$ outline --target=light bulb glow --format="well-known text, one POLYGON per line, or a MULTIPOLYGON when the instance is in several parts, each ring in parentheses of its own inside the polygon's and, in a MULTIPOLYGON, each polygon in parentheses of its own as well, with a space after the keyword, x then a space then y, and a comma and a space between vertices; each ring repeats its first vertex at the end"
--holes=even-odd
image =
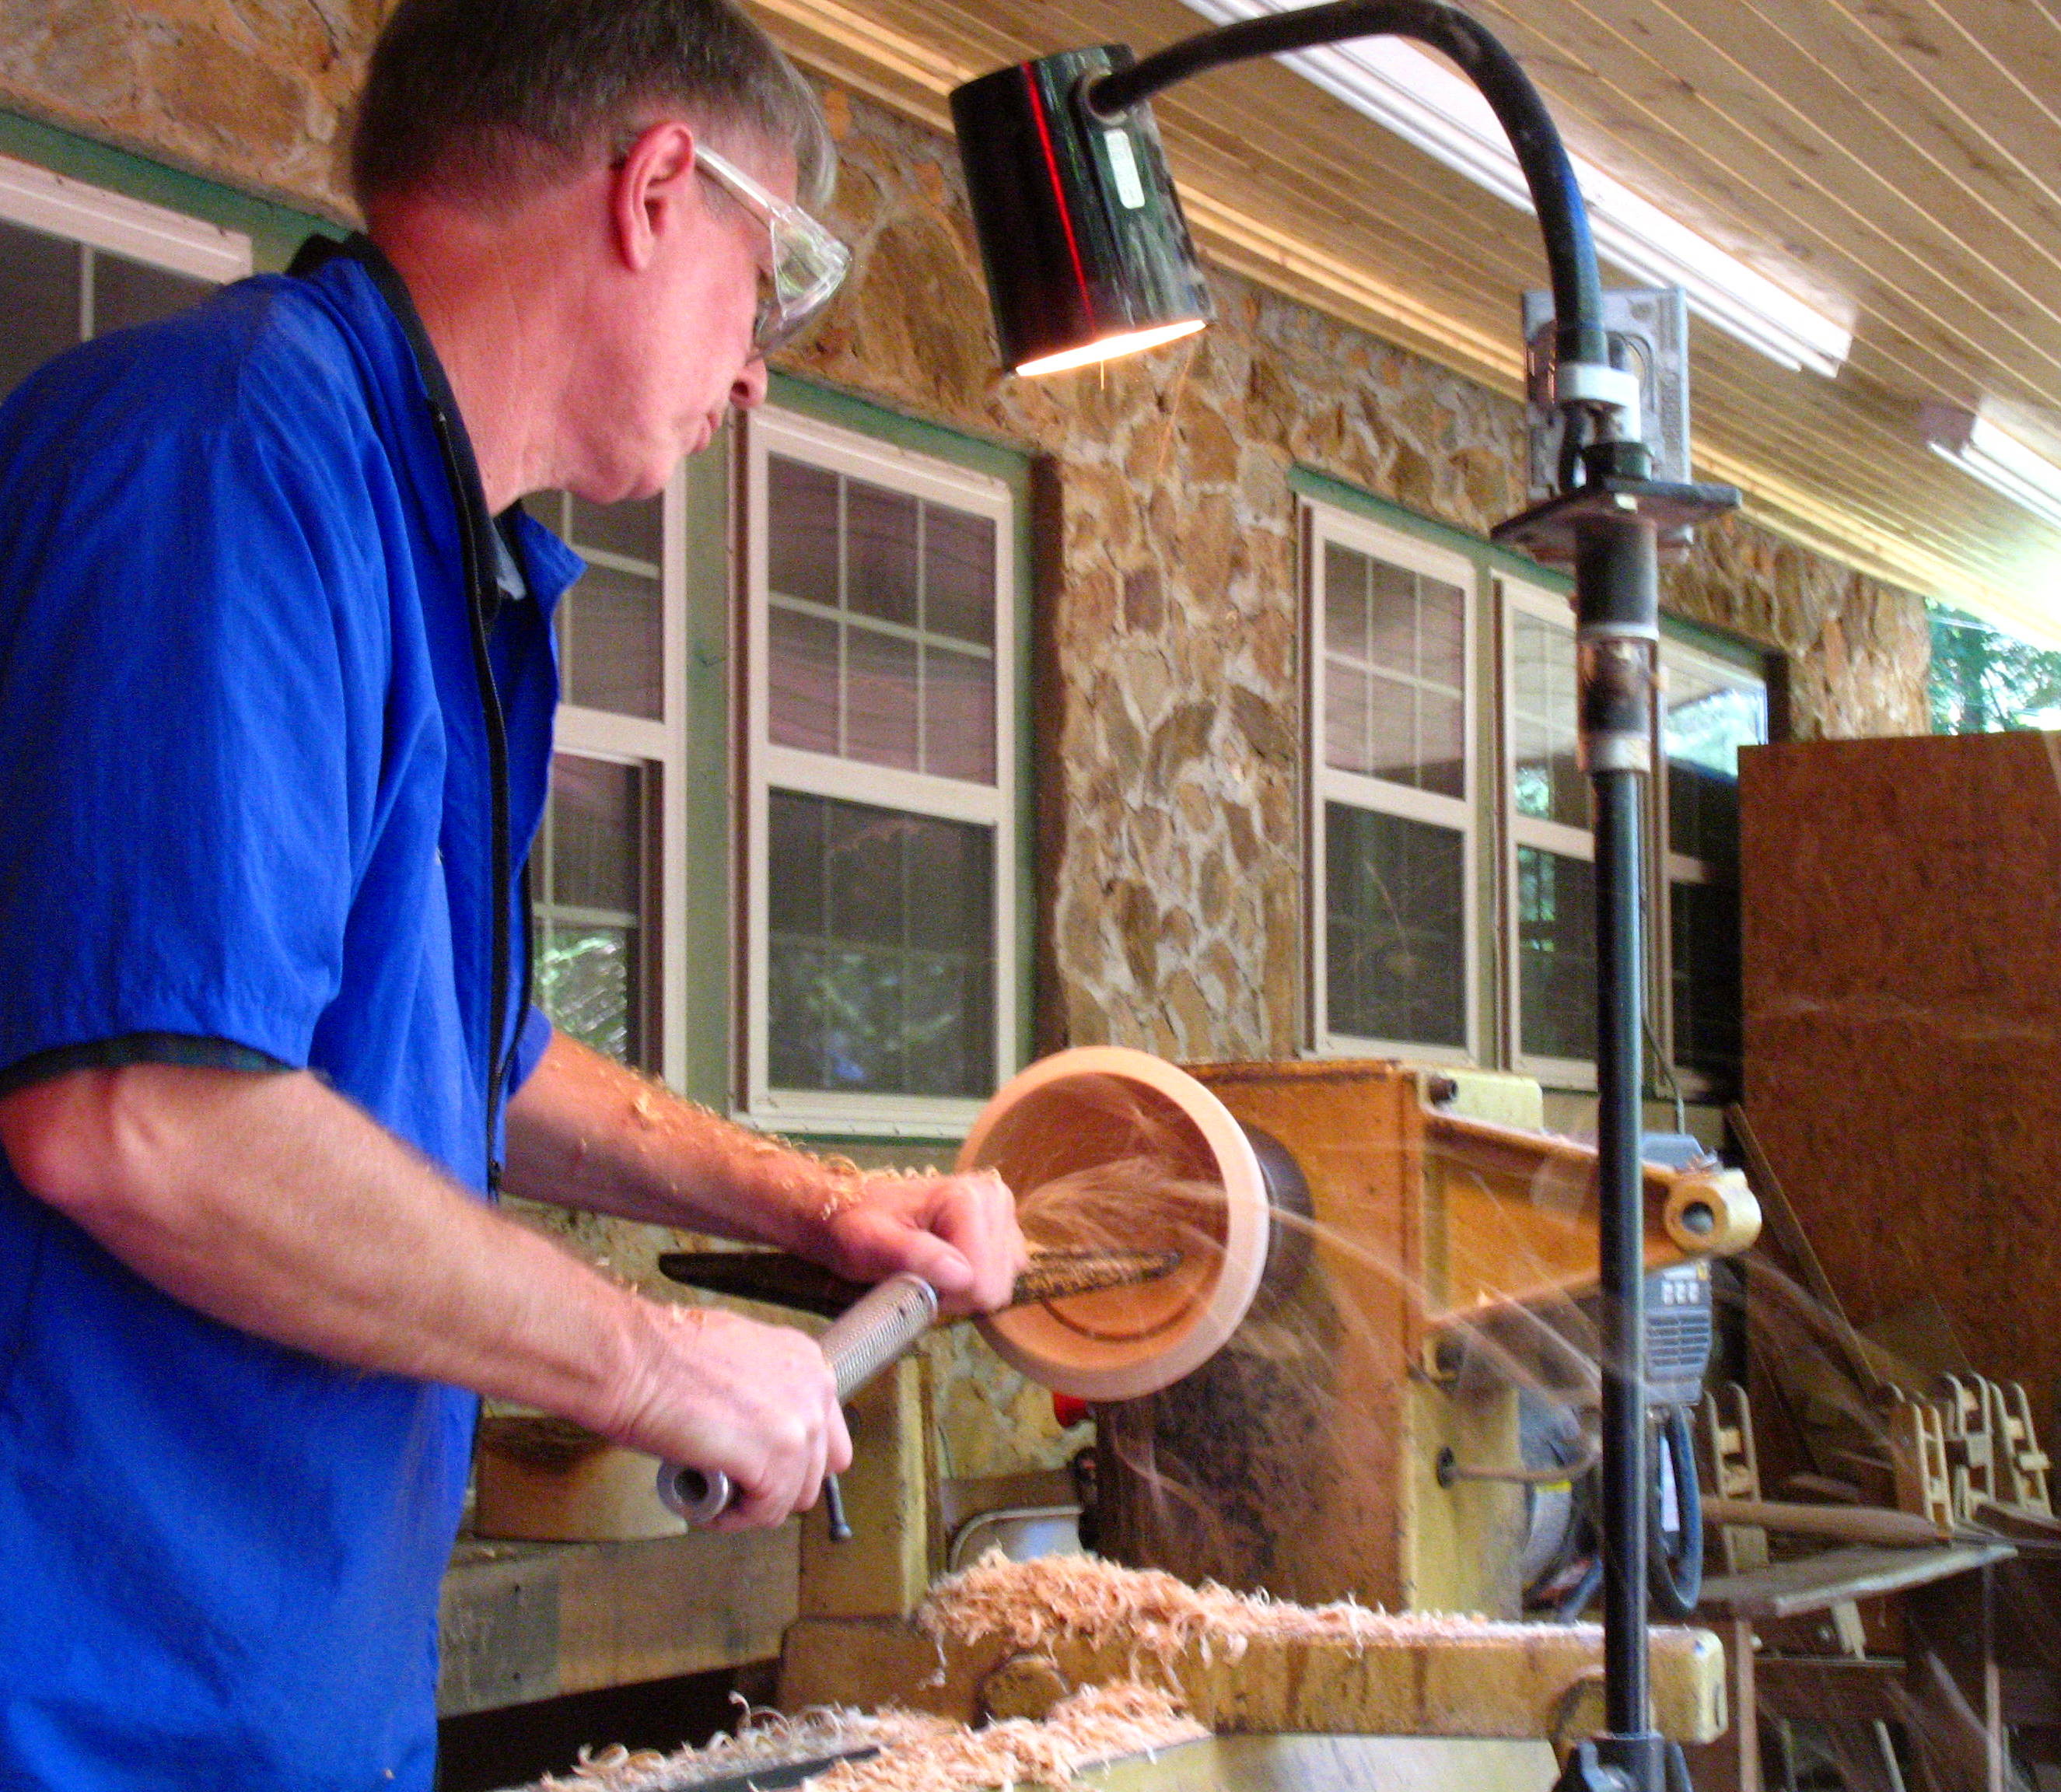
POLYGON ((1035 377, 1087 366, 1159 346, 1199 331, 1207 320, 1198 318, 1101 338, 1094 342, 1019 364, 1014 370, 1019 376, 1035 377))

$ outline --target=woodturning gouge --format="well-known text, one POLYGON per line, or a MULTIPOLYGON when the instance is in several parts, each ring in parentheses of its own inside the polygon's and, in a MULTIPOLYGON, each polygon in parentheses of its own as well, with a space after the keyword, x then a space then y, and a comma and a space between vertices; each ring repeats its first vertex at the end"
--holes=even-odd
MULTIPOLYGON (((779 1252, 710 1252, 664 1254, 658 1267, 671 1278, 714 1291, 838 1315, 818 1341, 834 1378, 842 1403, 906 1351, 937 1318, 938 1298, 930 1283, 910 1272, 898 1274, 869 1289, 779 1252)), ((1170 1273, 1182 1260, 1178 1250, 1146 1251, 1084 1250, 1038 1252, 1015 1282, 1010 1305, 1021 1306, 1143 1283, 1170 1273)), ((660 1466, 657 1486, 661 1501, 692 1526, 706 1525, 730 1507, 735 1493, 727 1474, 669 1462, 660 1466)), ((833 1535, 849 1536, 834 1475, 824 1486, 833 1535)))

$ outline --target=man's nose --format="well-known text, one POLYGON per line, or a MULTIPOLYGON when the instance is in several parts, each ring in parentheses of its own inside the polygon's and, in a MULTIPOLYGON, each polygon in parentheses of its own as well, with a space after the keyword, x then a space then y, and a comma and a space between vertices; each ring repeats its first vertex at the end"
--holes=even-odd
POLYGON ((763 358, 755 357, 745 364, 734 382, 730 395, 730 403, 734 409, 741 412, 755 408, 765 400, 768 387, 768 370, 763 358))

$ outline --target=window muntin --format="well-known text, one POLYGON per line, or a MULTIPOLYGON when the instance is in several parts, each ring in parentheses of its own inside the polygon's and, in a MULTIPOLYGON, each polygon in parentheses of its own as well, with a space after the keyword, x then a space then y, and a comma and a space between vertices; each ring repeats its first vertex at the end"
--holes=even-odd
POLYGON ((746 853, 748 1110, 787 1126, 946 1133, 962 1128, 1010 1065, 1014 1027, 1014 774, 1006 713, 1012 683, 1012 499, 1001 482, 841 430, 768 410, 753 417, 746 434, 746 853))
POLYGON ((1475 1055, 1473 694, 1471 686, 1475 570, 1466 558, 1312 502, 1306 506, 1311 642, 1312 974, 1314 1028, 1319 1050, 1339 1054, 1398 1052, 1424 1059, 1465 1060, 1475 1055))

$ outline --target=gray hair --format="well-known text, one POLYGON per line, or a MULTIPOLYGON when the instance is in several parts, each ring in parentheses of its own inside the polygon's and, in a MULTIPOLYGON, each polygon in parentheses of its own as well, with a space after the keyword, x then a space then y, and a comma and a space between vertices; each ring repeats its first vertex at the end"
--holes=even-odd
POLYGON ((797 70, 760 28, 727 0, 400 0, 375 42, 354 121, 350 158, 350 183, 361 208, 378 196, 432 190, 492 205, 566 177, 663 109, 677 109, 706 129, 738 130, 795 155, 800 202, 818 207, 830 196, 836 159, 819 100, 797 70))

